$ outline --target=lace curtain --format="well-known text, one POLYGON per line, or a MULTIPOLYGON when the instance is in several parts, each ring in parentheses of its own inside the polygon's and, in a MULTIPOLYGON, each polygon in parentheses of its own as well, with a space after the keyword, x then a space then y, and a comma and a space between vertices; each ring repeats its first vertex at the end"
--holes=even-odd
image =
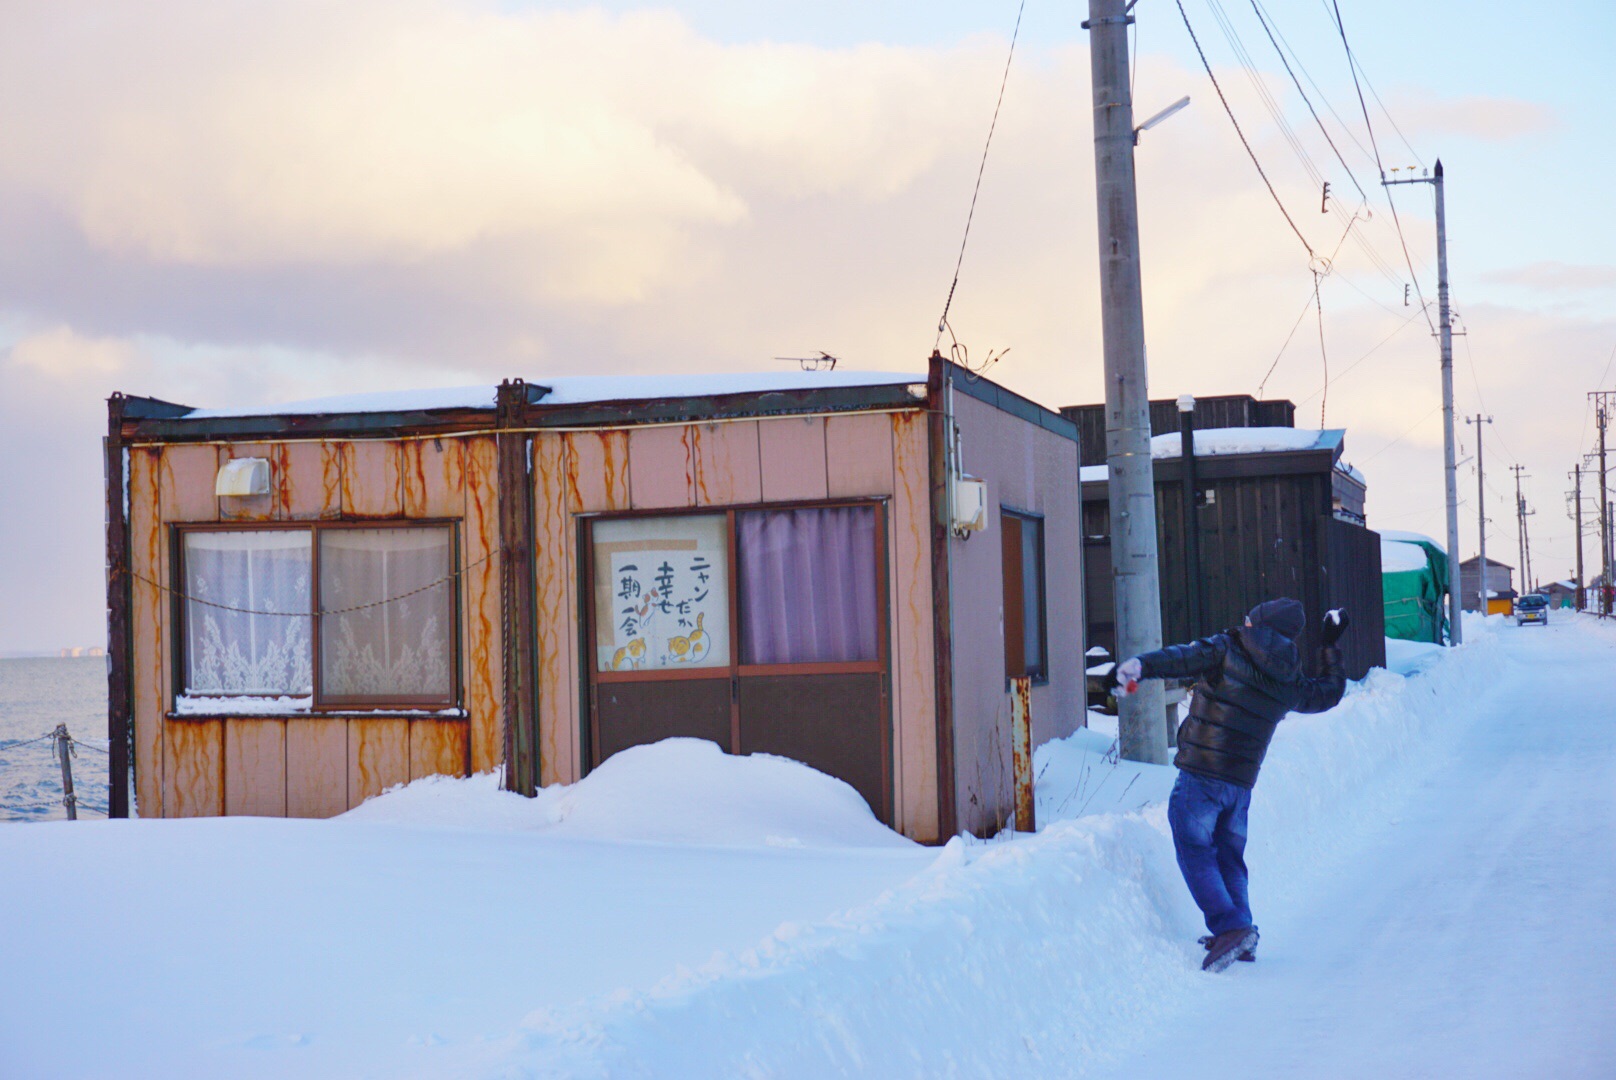
POLYGON ((442 526, 425 528, 329 529, 320 531, 320 592, 322 612, 321 635, 322 697, 347 701, 451 700, 453 692, 452 668, 453 600, 451 530, 442 526))
POLYGON ((311 600, 312 560, 311 534, 305 531, 265 530, 233 532, 207 531, 187 532, 184 537, 187 648, 186 694, 275 695, 303 696, 312 693, 311 600))

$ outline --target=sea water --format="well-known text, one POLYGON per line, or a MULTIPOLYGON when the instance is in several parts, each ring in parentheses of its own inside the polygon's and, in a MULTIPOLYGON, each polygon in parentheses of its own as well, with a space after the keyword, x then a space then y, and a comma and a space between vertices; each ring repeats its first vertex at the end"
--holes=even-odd
POLYGON ((0 659, 0 822, 63 820, 61 769, 53 750, 53 740, 33 741, 65 723, 71 736, 80 744, 70 762, 81 820, 101 820, 108 803, 107 673, 105 657, 0 659))

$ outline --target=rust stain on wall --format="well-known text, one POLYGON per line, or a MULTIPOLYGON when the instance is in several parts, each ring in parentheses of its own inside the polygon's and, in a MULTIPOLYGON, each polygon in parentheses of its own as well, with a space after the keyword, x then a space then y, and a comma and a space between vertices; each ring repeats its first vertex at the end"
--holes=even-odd
POLYGON ((468 569, 464 580, 466 613, 464 653, 467 665, 466 701, 471 720, 471 760, 474 773, 492 769, 503 760, 503 724, 502 701, 503 670, 500 583, 502 578, 498 548, 497 443, 491 436, 468 439, 465 448, 465 556, 468 569))
POLYGON ((139 576, 133 581, 131 623, 133 640, 132 661, 132 709, 135 745, 136 801, 141 816, 162 817, 164 787, 163 714, 166 697, 164 653, 165 594, 150 582, 166 581, 163 531, 160 521, 159 486, 160 449, 152 447, 131 448, 129 458, 131 570, 139 576))
POLYGON ((409 724, 409 775, 411 780, 431 775, 461 776, 465 774, 468 731, 464 721, 411 720, 409 724))
POLYGON ((165 817, 217 816, 223 814, 224 776, 223 720, 170 722, 165 727, 167 758, 165 773, 167 790, 164 797, 165 817))
POLYGON ((464 510, 463 483, 463 449, 458 439, 412 440, 401 444, 402 465, 403 513, 409 517, 460 517, 464 510))
POLYGON ((691 440, 689 426, 640 428, 630 431, 627 438, 632 506, 636 509, 679 508, 693 506, 695 497, 691 440))
POLYGON ((394 517, 402 513, 402 453, 399 443, 392 441, 349 441, 341 444, 342 464, 340 482, 342 496, 341 505, 344 514, 357 517, 394 517))
POLYGON ((219 456, 216 447, 200 445, 171 446, 161 448, 161 463, 159 475, 160 500, 163 522, 202 522, 219 520, 218 498, 215 493, 219 456))
POLYGON ((409 753, 409 721, 402 719, 380 719, 349 720, 349 765, 348 794, 351 807, 395 784, 407 782, 410 776, 409 753))
POLYGON ((567 610, 569 598, 568 535, 571 518, 568 509, 573 473, 566 441, 560 434, 539 434, 534 443, 533 497, 535 521, 534 577, 539 727, 540 784, 550 784, 573 773, 576 683, 572 676, 572 649, 567 630, 567 610))
POLYGON ((568 480, 568 509, 573 512, 605 511, 626 509, 630 506, 629 437, 626 431, 569 432, 563 436, 567 448, 566 465, 568 480))
POLYGON ((753 503, 763 500, 759 443, 759 426, 757 422, 693 425, 688 428, 694 466, 697 505, 707 506, 753 503))

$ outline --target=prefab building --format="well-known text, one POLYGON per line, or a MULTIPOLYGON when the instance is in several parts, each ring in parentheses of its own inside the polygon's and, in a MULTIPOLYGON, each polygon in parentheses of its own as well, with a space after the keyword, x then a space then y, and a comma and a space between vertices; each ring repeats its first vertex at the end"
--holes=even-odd
MULTIPOLYGON (((1180 435, 1164 434, 1152 438, 1163 635, 1165 643, 1185 641, 1236 625, 1254 604, 1283 595, 1300 600, 1310 616, 1301 646, 1309 664, 1315 663, 1319 617, 1333 606, 1349 608, 1353 624, 1341 643, 1348 675, 1356 678, 1385 663, 1380 537, 1362 525, 1365 488, 1361 475, 1341 464, 1344 431, 1264 427, 1197 430, 1192 503, 1187 506, 1180 435), (1195 530, 1195 544, 1189 543, 1186 522, 1195 530)), ((1111 650, 1116 649, 1111 580, 1109 492, 1105 465, 1083 469, 1085 560, 1089 641, 1111 650)), ((1065 410, 1087 416, 1097 405, 1065 410)))
POLYGON ((114 397, 107 445, 111 714, 115 751, 131 745, 141 815, 335 815, 402 780, 500 769, 513 791, 576 780, 620 749, 673 736, 704 737, 735 753, 780 753, 847 780, 881 819, 922 842, 1003 827, 1013 803, 1008 675, 1032 678, 1033 742, 1067 734, 1082 720, 1082 582, 1076 429, 1058 415, 935 358, 927 375, 831 372, 651 379, 578 378, 451 391, 395 392, 260 409, 202 410, 134 397, 114 397))
MULTIPOLYGON (((1487 614, 1497 613, 1491 601, 1505 593, 1511 594, 1506 599, 1512 601, 1514 595, 1513 566, 1488 557, 1486 561, 1486 589, 1488 596, 1487 614)), ((1464 560, 1460 562, 1460 585, 1461 605, 1464 610, 1479 611, 1483 608, 1480 596, 1480 555, 1464 560)), ((1506 613, 1512 612, 1514 606, 1510 602, 1501 604, 1497 610, 1506 613)))

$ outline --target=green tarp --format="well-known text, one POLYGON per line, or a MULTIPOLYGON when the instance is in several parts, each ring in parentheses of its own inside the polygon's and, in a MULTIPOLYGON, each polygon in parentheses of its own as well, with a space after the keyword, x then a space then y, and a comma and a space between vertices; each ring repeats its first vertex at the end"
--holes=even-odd
POLYGON ((1385 626, 1386 637, 1441 644, 1446 630, 1445 603, 1448 568, 1446 554, 1435 543, 1425 539, 1395 540, 1382 537, 1382 574, 1385 626))

